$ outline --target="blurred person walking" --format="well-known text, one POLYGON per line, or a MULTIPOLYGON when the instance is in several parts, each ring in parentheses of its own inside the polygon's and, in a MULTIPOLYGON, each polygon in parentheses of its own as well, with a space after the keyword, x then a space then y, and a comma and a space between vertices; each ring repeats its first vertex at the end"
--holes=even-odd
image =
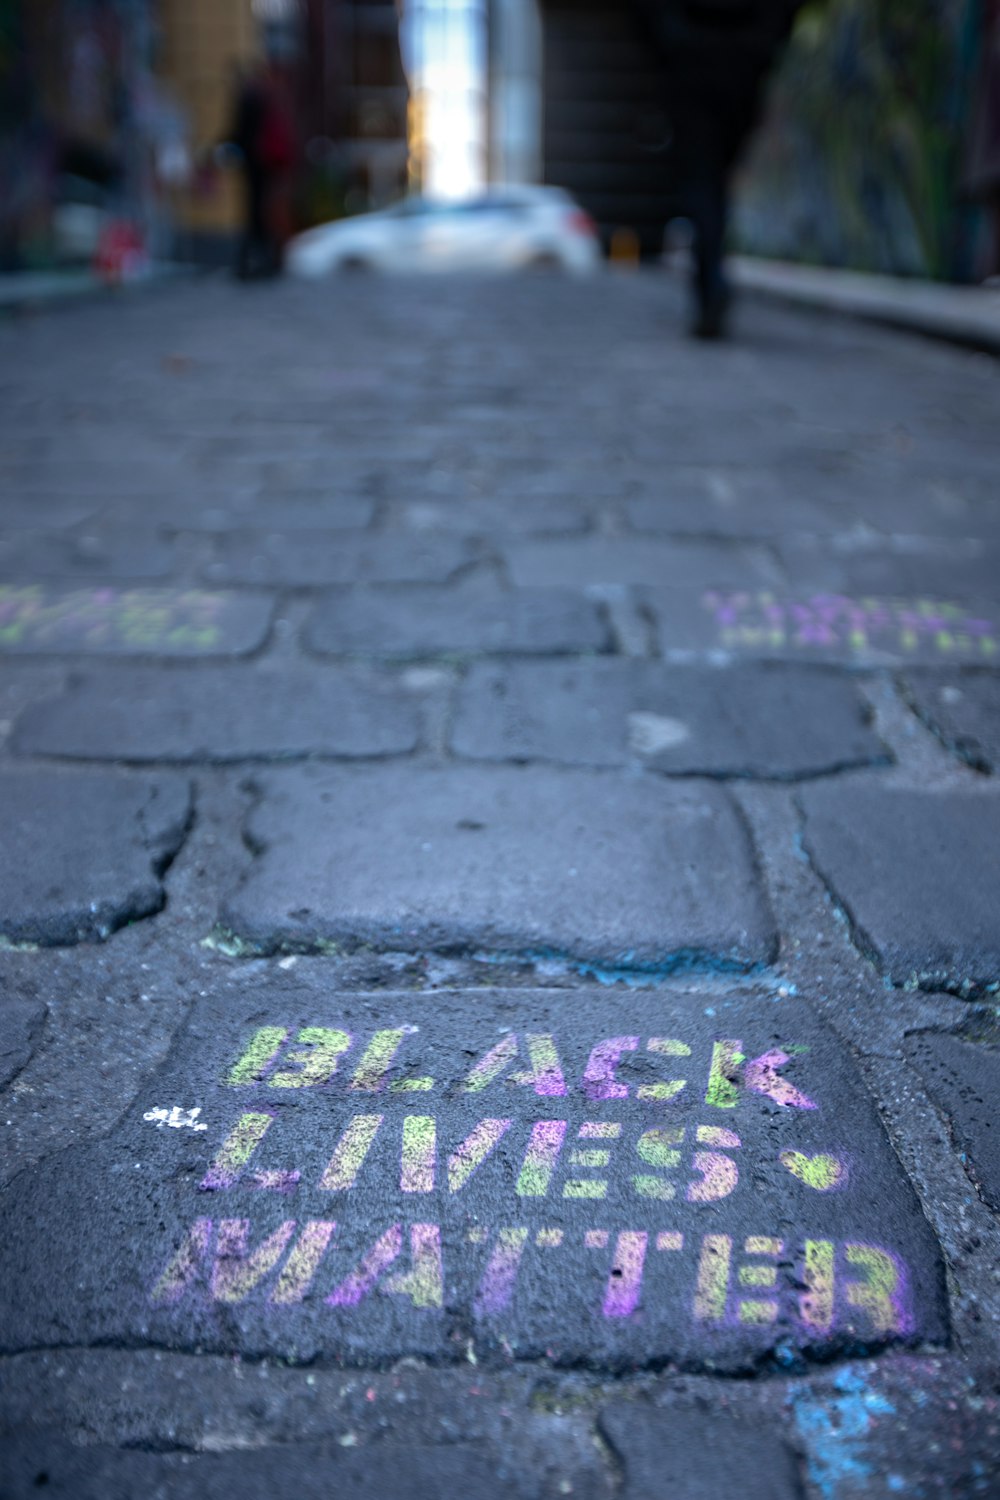
POLYGON ((971 131, 966 153, 964 187, 968 196, 982 205, 986 221, 984 243, 980 251, 976 274, 984 279, 1000 275, 1000 0, 982 0, 979 17, 980 57, 971 110, 971 131))
POLYGON ((244 179, 244 227, 239 246, 236 274, 242 279, 278 274, 282 268, 283 249, 291 233, 291 176, 295 160, 295 130, 280 71, 270 62, 258 66, 248 77, 239 76, 231 139, 240 150, 244 179))
POLYGON ((693 224, 695 239, 693 289, 695 309, 691 332, 697 337, 712 339, 724 336, 730 296, 722 267, 732 173, 758 119, 766 78, 791 30, 801 0, 638 0, 664 59, 669 93, 667 107, 673 131, 671 154, 678 211, 693 224))

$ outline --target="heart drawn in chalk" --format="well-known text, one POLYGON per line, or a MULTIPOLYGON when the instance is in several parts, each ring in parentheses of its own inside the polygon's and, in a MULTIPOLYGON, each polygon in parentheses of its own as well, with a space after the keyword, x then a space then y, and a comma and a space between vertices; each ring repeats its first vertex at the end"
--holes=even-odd
POLYGON ((848 1174, 846 1162, 832 1155, 820 1154, 809 1156, 795 1150, 784 1150, 779 1155, 779 1160, 792 1174, 806 1185, 819 1192, 835 1191, 845 1185, 848 1174))

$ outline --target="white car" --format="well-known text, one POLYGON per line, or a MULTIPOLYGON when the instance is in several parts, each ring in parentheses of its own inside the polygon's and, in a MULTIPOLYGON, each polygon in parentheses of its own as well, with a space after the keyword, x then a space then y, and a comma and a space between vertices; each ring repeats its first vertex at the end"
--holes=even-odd
POLYGON ((294 275, 316 278, 342 270, 376 269, 382 271, 499 271, 551 267, 582 274, 593 271, 601 261, 601 250, 594 223, 567 193, 554 187, 498 187, 470 198, 451 201, 411 197, 382 210, 319 226, 294 237, 286 248, 285 268, 294 275))

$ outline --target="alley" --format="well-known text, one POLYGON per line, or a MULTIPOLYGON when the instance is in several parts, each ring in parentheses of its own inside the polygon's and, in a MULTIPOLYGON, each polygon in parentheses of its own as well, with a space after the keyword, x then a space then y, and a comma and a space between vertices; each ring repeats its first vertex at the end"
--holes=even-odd
POLYGON ((0 830, 0 1127, 5 1145, 0 1203, 0 1426, 9 1436, 5 1495, 112 1493, 358 1495, 441 1496, 758 1496, 771 1500, 1000 1495, 1000 1195, 997 860, 1000 837, 1000 514, 997 362, 945 345, 747 299, 730 345, 685 341, 680 287, 664 273, 607 273, 586 282, 544 273, 494 280, 346 276, 310 286, 195 279, 0 325, 0 830))

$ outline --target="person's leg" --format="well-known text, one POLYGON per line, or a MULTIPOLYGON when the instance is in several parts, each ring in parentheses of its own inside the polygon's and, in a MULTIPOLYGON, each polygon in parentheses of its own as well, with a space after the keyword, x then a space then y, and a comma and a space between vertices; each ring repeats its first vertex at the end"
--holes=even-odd
POLYGON ((258 165, 248 165, 246 171, 246 228, 241 249, 240 274, 245 279, 260 275, 266 266, 268 255, 267 211, 266 202, 266 176, 258 165))
POLYGON ((693 287, 696 309, 692 332, 702 338, 724 337, 730 297, 724 269, 725 244, 729 214, 730 190, 734 169, 753 129, 759 108, 760 80, 736 58, 723 67, 721 58, 717 75, 702 79, 693 96, 679 112, 678 142, 683 192, 695 230, 696 246, 693 287))
POLYGON ((242 226, 240 234, 234 270, 238 279, 245 280, 251 275, 253 260, 254 214, 252 173, 248 164, 244 161, 242 172, 242 193, 243 197, 242 210, 242 226))
POLYGON ((710 149, 702 155, 700 172, 691 185, 690 214, 695 227, 694 293, 697 311, 692 331, 699 337, 716 338, 724 335, 728 296, 723 267, 723 257, 727 218, 727 174, 718 153, 710 149))
POLYGON ((723 254, 726 228, 728 174, 726 156, 726 140, 717 113, 707 108, 700 97, 690 98, 678 93, 674 111, 674 149, 678 202, 682 212, 692 223, 694 234, 694 258, 692 270, 692 290, 695 309, 692 330, 699 337, 719 337, 723 333, 727 299, 723 268, 723 254))

